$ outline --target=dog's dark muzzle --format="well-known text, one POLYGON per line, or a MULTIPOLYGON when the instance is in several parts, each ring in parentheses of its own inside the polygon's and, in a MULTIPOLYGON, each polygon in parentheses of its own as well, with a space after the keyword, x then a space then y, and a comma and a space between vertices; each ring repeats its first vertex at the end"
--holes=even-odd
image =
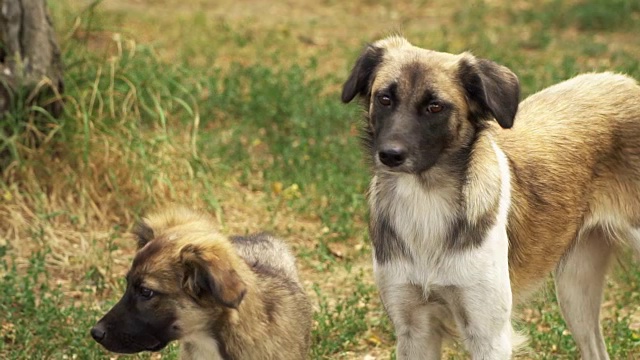
POLYGON ((146 351, 158 351, 164 348, 169 342, 161 341, 148 334, 138 333, 131 333, 126 329, 122 329, 105 323, 100 321, 92 328, 90 332, 93 339, 100 344, 107 350, 117 353, 130 354, 146 351))
POLYGON ((386 171, 398 173, 420 174, 430 169, 437 161, 440 156, 443 146, 439 143, 427 143, 427 145, 421 144, 416 141, 409 141, 411 136, 406 135, 407 141, 389 140, 378 143, 375 149, 375 156, 377 156, 379 166, 386 171))
POLYGON ((159 351, 165 347, 173 337, 166 333, 166 325, 157 326, 151 321, 129 309, 126 303, 123 299, 111 309, 90 331, 92 338, 106 349, 113 352, 125 354, 130 354, 145 351, 159 351))

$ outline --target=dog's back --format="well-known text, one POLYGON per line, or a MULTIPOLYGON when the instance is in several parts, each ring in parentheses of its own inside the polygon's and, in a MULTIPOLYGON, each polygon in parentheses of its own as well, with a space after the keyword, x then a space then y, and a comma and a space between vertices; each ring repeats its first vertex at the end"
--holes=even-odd
POLYGON ((246 236, 235 236, 230 238, 239 255, 245 260, 258 279, 260 295, 264 305, 264 309, 273 327, 269 328, 270 332, 280 332, 293 335, 289 337, 284 336, 280 339, 285 343, 279 343, 269 348, 281 352, 284 347, 288 350, 287 356, 274 354, 259 354, 265 359, 305 359, 310 345, 310 335, 312 312, 311 306, 298 276, 295 259, 288 246, 281 240, 266 233, 259 233, 246 236), (279 319, 275 323, 272 319, 279 319))
POLYGON ((259 264, 260 267, 271 269, 274 275, 298 283, 299 279, 296 267, 295 258, 286 244, 282 241, 267 233, 259 233, 245 236, 234 236, 230 238, 241 257, 250 265, 259 264))
POLYGON ((640 192, 640 86, 630 77, 611 73, 581 75, 538 92, 521 103, 512 129, 493 133, 497 142, 509 157, 514 174, 513 185, 518 195, 512 198, 512 215, 510 220, 512 281, 515 291, 524 290, 537 282, 530 279, 553 268, 558 261, 581 235, 595 230, 603 232, 607 243, 640 246, 640 238, 634 228, 640 221, 640 208, 637 204, 640 192), (537 241, 524 241, 531 236, 537 241))

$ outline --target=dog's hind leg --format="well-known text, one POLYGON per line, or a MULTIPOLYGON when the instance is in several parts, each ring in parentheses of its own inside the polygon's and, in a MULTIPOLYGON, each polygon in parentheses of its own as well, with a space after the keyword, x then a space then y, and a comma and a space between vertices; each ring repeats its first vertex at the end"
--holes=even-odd
POLYGON ((604 282, 614 245, 609 240, 600 228, 585 234, 578 238, 575 245, 565 256, 558 266, 555 273, 555 282, 558 301, 565 320, 580 350, 583 359, 590 360, 609 359, 602 333, 599 320, 604 282))

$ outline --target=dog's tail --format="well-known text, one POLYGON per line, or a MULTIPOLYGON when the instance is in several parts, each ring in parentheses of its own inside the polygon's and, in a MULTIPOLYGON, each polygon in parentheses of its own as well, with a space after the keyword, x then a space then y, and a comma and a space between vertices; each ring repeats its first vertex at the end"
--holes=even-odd
POLYGON ((631 232, 631 237, 628 242, 629 244, 635 252, 636 256, 636 258, 640 260, 640 228, 634 228, 631 232))
POLYGON ((523 356, 531 353, 531 349, 528 345, 529 340, 527 336, 523 333, 514 329, 512 332, 512 357, 519 356, 523 356))
POLYGON ((610 243, 619 247, 628 247, 634 252, 636 259, 640 260, 640 228, 631 226, 630 224, 616 224, 604 223, 602 226, 602 231, 610 243))
MULTIPOLYGON (((512 329, 511 338, 512 354, 512 358, 518 356, 522 356, 525 358, 531 358, 532 352, 531 348, 529 346, 529 339, 523 332, 512 329)), ((441 319, 441 332, 444 336, 443 340, 443 344, 446 347, 453 347, 462 340, 458 329, 455 324, 446 320, 441 319)), ((511 322, 517 322, 516 318, 511 322)))

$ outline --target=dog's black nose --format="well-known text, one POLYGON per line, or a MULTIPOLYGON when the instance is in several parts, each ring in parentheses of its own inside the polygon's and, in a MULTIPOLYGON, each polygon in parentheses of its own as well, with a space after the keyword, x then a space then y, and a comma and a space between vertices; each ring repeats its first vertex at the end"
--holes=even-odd
POLYGON ((407 157, 407 154, 405 149, 399 146, 390 146, 379 151, 378 155, 381 162, 385 165, 391 167, 396 167, 402 165, 405 161, 407 157))
POLYGON ((100 325, 96 325, 90 330, 91 335, 95 341, 99 342, 105 338, 106 332, 100 325))

